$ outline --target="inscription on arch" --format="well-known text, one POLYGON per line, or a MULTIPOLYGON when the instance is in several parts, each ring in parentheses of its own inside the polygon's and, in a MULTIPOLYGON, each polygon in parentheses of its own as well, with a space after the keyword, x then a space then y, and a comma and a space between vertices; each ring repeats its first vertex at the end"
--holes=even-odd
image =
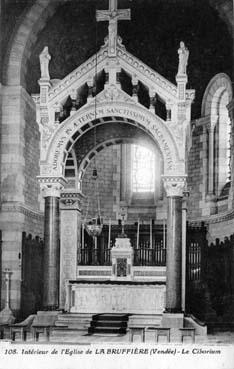
POLYGON ((136 124, 138 123, 151 132, 156 141, 157 141, 162 152, 167 170, 173 170, 177 154, 174 143, 172 139, 165 129, 160 127, 160 123, 156 122, 149 114, 146 114, 139 109, 137 110, 130 107, 118 106, 103 106, 96 109, 96 115, 94 111, 84 111, 83 114, 66 122, 64 126, 59 129, 56 134, 50 147, 49 155, 53 170, 57 171, 64 159, 64 150, 67 143, 75 133, 85 125, 93 121, 93 120, 109 116, 112 117, 122 117, 133 120, 136 124))

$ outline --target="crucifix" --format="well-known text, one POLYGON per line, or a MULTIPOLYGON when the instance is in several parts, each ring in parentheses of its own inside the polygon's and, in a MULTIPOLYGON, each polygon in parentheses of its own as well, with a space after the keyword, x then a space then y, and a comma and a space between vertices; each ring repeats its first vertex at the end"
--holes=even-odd
POLYGON ((131 18, 131 13, 130 9, 118 9, 118 0, 109 0, 109 9, 107 10, 97 10, 96 13, 96 20, 99 21, 107 21, 109 22, 108 31, 108 55, 111 56, 116 56, 117 36, 118 20, 130 20, 131 18))
POLYGON ((121 234, 117 236, 121 238, 125 238, 127 237, 124 231, 124 227, 127 214, 126 212, 126 208, 124 207, 123 207, 119 210, 121 210, 120 214, 121 218, 121 234))

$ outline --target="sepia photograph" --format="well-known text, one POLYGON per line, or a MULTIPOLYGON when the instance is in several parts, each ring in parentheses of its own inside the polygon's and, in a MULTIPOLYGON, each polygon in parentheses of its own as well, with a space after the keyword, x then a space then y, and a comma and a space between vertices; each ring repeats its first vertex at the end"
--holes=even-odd
POLYGON ((0 369, 45 369, 104 368, 125 369, 173 369, 177 366, 183 369, 234 369, 234 109, 233 86, 234 62, 234 23, 233 0, 1 0, 0 11, 0 369))

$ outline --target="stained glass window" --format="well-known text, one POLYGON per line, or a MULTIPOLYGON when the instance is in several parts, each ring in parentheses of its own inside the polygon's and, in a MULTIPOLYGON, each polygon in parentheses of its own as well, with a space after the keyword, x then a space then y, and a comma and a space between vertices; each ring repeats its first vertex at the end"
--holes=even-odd
POLYGON ((154 192, 155 188, 155 153, 150 150, 142 146, 138 145, 132 145, 132 192, 154 192))

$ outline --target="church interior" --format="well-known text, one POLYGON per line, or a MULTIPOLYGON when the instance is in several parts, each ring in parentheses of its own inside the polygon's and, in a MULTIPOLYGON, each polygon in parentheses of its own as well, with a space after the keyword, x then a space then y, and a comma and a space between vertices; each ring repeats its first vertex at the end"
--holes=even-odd
POLYGON ((50 335, 104 334, 129 335, 131 341, 138 334, 144 342, 148 331, 155 331, 156 337, 165 336, 168 341, 188 336, 192 339, 215 332, 229 332, 234 330, 234 162, 233 37, 234 17, 232 0, 5 0, 1 2, 0 138, 0 334, 14 335, 18 332, 26 335, 26 329, 30 328, 34 338, 38 340, 41 332, 50 335), (24 322, 19 329, 18 322, 24 322))

